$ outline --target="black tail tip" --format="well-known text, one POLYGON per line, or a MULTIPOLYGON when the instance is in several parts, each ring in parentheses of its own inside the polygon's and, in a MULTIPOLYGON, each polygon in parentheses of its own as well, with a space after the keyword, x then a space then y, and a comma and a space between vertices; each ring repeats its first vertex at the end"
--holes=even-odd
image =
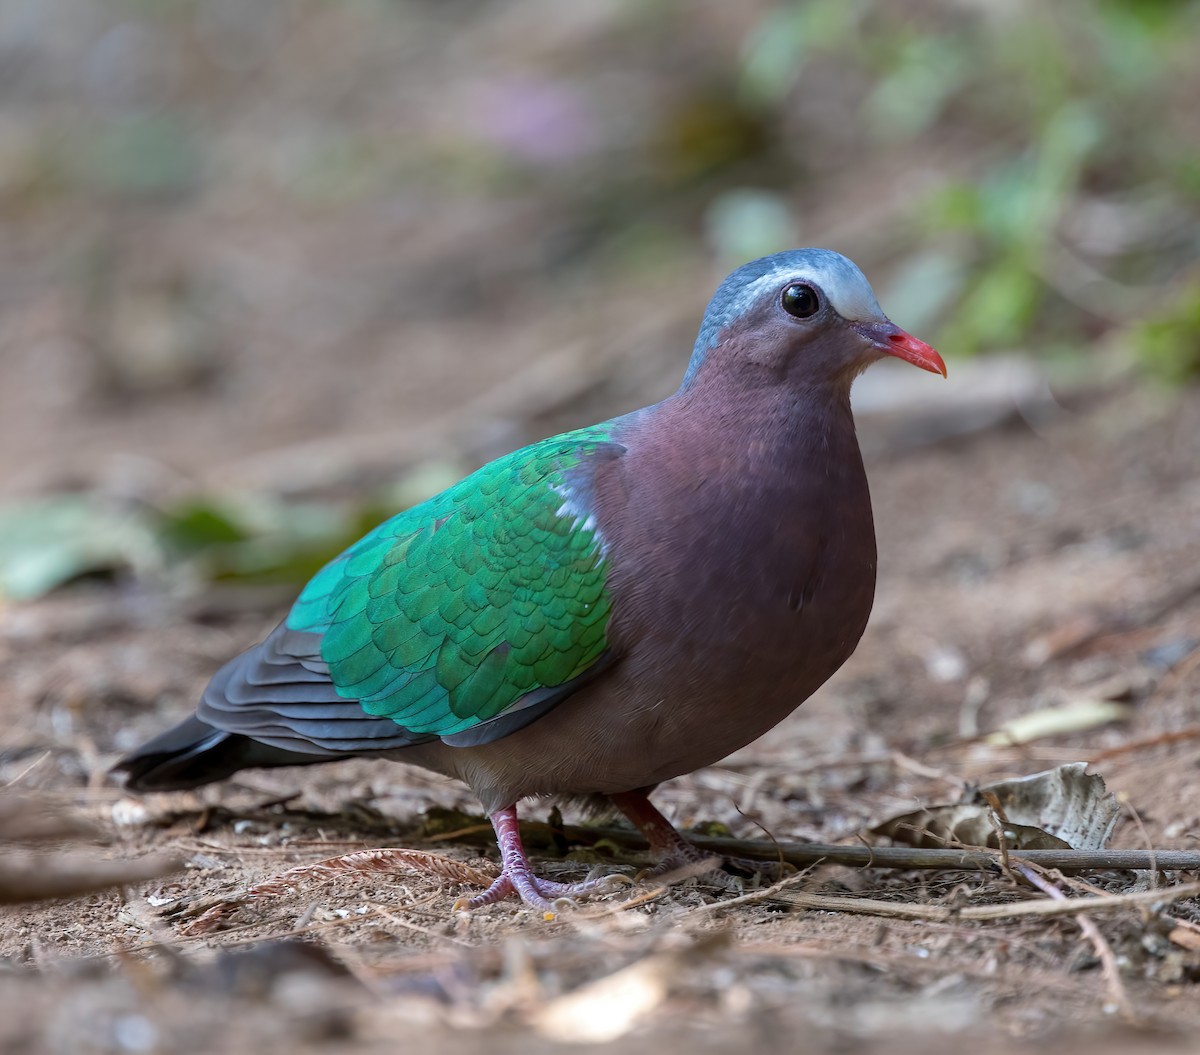
POLYGON ((185 790, 223 779, 240 768, 225 746, 231 735, 208 725, 193 716, 174 728, 149 741, 117 762, 109 772, 123 776, 123 785, 126 790, 137 792, 185 790))

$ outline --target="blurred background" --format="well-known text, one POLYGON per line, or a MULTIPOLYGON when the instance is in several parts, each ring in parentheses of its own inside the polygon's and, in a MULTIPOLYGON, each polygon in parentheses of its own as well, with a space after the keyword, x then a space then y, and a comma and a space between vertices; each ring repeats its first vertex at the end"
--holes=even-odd
MULTIPOLYGON (((129 798, 107 773, 115 758, 189 713, 216 667, 271 630, 306 577, 377 521, 520 444, 653 402, 678 385, 708 296, 732 266, 781 248, 823 244, 856 259, 894 320, 941 350, 950 379, 882 362, 857 381, 853 399, 876 509, 880 579, 871 623, 853 659, 803 707, 755 745, 656 791, 656 802, 678 825, 750 839, 878 840, 880 827, 993 780, 1087 760, 1119 797, 1118 847, 1191 847, 1200 827, 1200 1, 1143 0, 0 0, 0 845, 32 844, 16 894, 0 859, 0 903, 65 888, 49 805, 88 821, 80 894, 106 875, 130 890, 6 908, 0 935, 0 1049, 61 1052, 214 1050, 295 1051, 320 1028, 379 1040, 379 1052, 435 1021, 472 1023, 490 1051, 532 1049, 492 1024, 527 1021, 543 1001, 619 969, 624 992, 657 993, 658 1052, 718 1026, 727 1049, 792 1050, 796 1036, 860 1038, 836 1051, 929 1051, 931 1029, 957 1036, 949 1050, 997 1051, 1004 1036, 1052 1038, 1087 1022, 1086 1051, 1126 1005, 1121 976, 1145 1021, 1173 1024, 1190 1051, 1200 1022, 1200 902, 1101 919, 1113 949, 1103 971, 1071 921, 912 922, 754 902, 709 917, 720 889, 684 885, 640 910, 544 925, 505 905, 454 920, 451 871, 346 877, 241 908, 223 931, 189 932, 186 912, 314 859, 361 846, 420 845, 450 865, 491 849, 458 842, 488 828, 464 787, 416 769, 367 761, 246 773, 197 793, 129 798), (344 1005, 325 977, 302 989, 268 956, 262 989, 190 972, 246 943, 294 937, 331 955, 366 985, 344 1005)), ((972 899, 1024 897, 1003 877, 821 868, 807 889, 956 909, 972 899)), ((583 868, 612 858, 565 853, 558 837, 534 848, 541 867, 583 868)))
MULTIPOLYGON (((128 563, 217 575, 296 581, 380 510, 424 496, 482 461, 531 439, 658 399, 677 385, 706 299, 727 269, 753 256, 805 243, 836 247, 861 263, 890 315, 940 348, 952 366, 957 415, 1023 401, 1047 377, 1064 392, 1130 378, 1185 385, 1200 371, 1200 67, 1195 60, 1200 4, 1183 0, 811 0, 801 3, 652 0, 518 0, 490 4, 457 0, 4 0, 0 5, 0 503, 0 592, 29 597, 76 573, 128 563), (322 499, 280 516, 267 498, 322 499), (965 370, 966 360, 1000 355, 1006 369, 965 370), (32 497, 69 493, 74 499, 30 505, 32 497), (350 513, 328 500, 353 497, 350 513), (104 499, 82 510, 81 493, 104 499)), ((908 398, 886 379, 858 391, 864 410, 908 398)))

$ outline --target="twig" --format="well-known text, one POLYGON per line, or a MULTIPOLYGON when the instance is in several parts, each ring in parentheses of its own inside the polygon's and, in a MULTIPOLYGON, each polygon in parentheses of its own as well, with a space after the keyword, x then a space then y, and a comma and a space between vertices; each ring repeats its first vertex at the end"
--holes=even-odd
MULTIPOLYGON (((711 837, 688 833, 687 838, 697 849, 720 855, 788 863, 800 869, 819 862, 859 867, 999 871, 999 854, 994 850, 855 846, 711 837)), ((1009 851, 1010 861, 1027 861, 1066 872, 1105 870, 1200 870, 1200 850, 1094 850, 1046 849, 1009 851)), ((570 843, 587 846, 603 841, 631 849, 647 849, 647 843, 639 833, 623 828, 566 825, 559 829, 570 843)), ((542 822, 521 822, 522 834, 534 845, 546 842, 551 828, 542 822)), ((476 829, 464 829, 462 834, 468 835, 476 829)))
POLYGON ((1004 830, 1004 825, 1008 820, 1004 813, 1003 807, 994 791, 981 789, 981 794, 988 806, 988 819, 997 838, 999 850, 999 866, 1004 875, 1009 878, 1013 878, 1007 837, 1004 830))
POLYGON ((577 917, 572 915, 571 919, 583 919, 589 921, 619 914, 637 908, 661 898, 669 892, 669 886, 659 878, 654 884, 622 901, 616 902, 606 905, 599 909, 582 913, 577 917))
POLYGON ((1125 754, 1142 750, 1192 739, 1200 738, 1200 725, 1198 725, 1126 743, 1100 752, 1089 759, 1089 765, 1094 765, 1098 762, 1107 760, 1125 754))
POLYGON ((12 788, 19 783, 50 756, 52 752, 45 750, 15 776, 1 786, 0 784, 0 789, 7 790, 12 788))
POLYGON ((182 869, 182 862, 167 856, 149 856, 131 860, 93 860, 78 856, 31 856, 0 861, 0 905, 78 896, 157 878, 182 869))
MULTIPOLYGON (((681 867, 662 874, 637 876, 630 883, 635 886, 643 880, 652 881, 652 885, 622 901, 611 903, 596 911, 587 911, 581 918, 592 920, 625 912, 651 902, 667 894, 672 885, 693 878, 700 878, 713 872, 720 864, 720 859, 715 857, 710 859, 690 862, 681 867)), ((614 879, 622 878, 619 873, 610 877, 614 879)))
MULTIPOLYGON (((1111 947, 1094 922, 1083 913, 1077 913, 1075 918, 1082 931, 1091 942, 1099 960, 1112 1003, 1118 1008, 1127 1022, 1135 1025, 1137 1017, 1120 976, 1120 971, 1111 947)), ((1016 871, 1032 885, 1047 894, 1057 904, 1073 904, 1076 899, 1071 899, 1054 884, 1026 865, 1016 864, 1016 871)), ((1105 899, 1085 899, 1091 901, 1105 899)))
POLYGON ((708 903, 689 909, 687 913, 689 916, 736 907, 737 906, 775 898, 783 891, 803 880, 811 878, 806 872, 788 876, 769 887, 747 893, 731 899, 708 903))
MULTIPOLYGON (((1059 900, 1047 899, 1001 904, 976 905, 959 908, 902 903, 873 899, 790 891, 772 896, 797 907, 820 911, 845 912, 902 919, 940 922, 963 921, 988 921, 1024 917, 1044 918, 1068 915, 1111 911, 1132 906, 1161 905, 1200 895, 1200 883, 1192 883, 1158 891, 1141 891, 1117 895, 1059 900)), ((1014 858, 1014 868, 1023 869, 1023 865, 1014 858)), ((723 906, 737 903, 731 901, 718 903, 723 906)))
POLYGON ((964 788, 968 782, 959 777, 937 768, 929 766, 895 749, 891 754, 891 759, 897 767, 917 775, 931 779, 937 779, 960 789, 964 788))

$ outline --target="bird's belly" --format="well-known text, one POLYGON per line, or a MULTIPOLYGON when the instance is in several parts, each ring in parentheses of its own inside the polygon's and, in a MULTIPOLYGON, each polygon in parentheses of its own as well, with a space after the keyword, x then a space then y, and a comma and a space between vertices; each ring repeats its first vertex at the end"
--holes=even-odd
MULTIPOLYGON (((442 747, 435 766, 467 782, 490 811, 532 795, 582 796, 618 792, 651 785, 710 765, 758 738, 789 715, 841 665, 856 645, 862 626, 840 640, 807 619, 788 611, 789 622, 776 633, 762 632, 754 642, 669 638, 647 641, 601 678, 529 726, 498 741, 468 749, 442 747)), ((871 596, 866 593, 860 623, 865 626, 871 596)))
POLYGON ((606 752, 610 757, 605 772, 614 779, 614 787, 594 789, 606 792, 656 783, 710 765, 759 738, 798 708, 847 658, 854 645, 838 652, 813 655, 799 637, 788 652, 769 654, 725 646, 706 646, 706 661, 690 660, 685 669, 631 670, 629 706, 621 709, 626 718, 619 729, 608 724, 606 752))

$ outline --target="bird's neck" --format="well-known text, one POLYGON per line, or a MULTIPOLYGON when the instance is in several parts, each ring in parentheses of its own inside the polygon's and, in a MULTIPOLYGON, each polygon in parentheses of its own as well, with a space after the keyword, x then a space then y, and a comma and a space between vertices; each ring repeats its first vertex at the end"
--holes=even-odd
POLYGON ((875 579, 875 541, 867 482, 857 443, 846 387, 805 391, 781 386, 705 391, 697 382, 640 416, 619 439, 628 451, 601 486, 600 523, 622 560, 614 569, 613 595, 631 598, 629 608, 663 626, 684 623, 695 642, 733 641, 784 679, 797 673, 787 665, 798 662, 814 688, 846 658, 861 634, 870 611, 875 579), (714 604, 728 614, 709 624, 714 604), (801 627, 806 649, 794 648, 801 627))
POLYGON ((861 476, 863 472, 851 411, 848 384, 837 381, 816 382, 807 388, 788 385, 731 385, 705 384, 699 378, 657 406, 651 427, 657 434, 679 444, 681 456, 720 464, 729 474, 748 470, 756 478, 774 466, 785 476, 789 467, 821 465, 829 476, 861 476))

